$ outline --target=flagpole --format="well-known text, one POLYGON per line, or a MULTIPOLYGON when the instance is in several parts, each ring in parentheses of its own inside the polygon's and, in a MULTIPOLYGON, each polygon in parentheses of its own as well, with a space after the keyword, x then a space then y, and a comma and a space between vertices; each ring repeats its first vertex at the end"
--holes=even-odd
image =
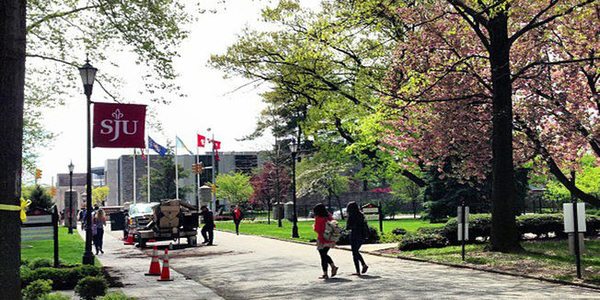
MULTIPOLYGON (((200 173, 196 173, 196 202, 198 210, 199 210, 200 206, 200 198, 199 194, 200 190, 199 191, 200 185, 200 173)), ((196 163, 198 166, 200 162, 199 159, 199 147, 197 144, 196 159, 196 163)))
MULTIPOLYGON (((211 141, 212 145, 212 166, 211 164, 212 170, 212 182, 213 186, 216 185, 215 178, 216 167, 215 166, 215 154, 214 137, 214 133, 212 133, 211 141)), ((216 193, 214 192, 211 193, 213 211, 217 212, 215 211, 217 210, 216 203, 216 193)))
POLYGON ((178 172, 178 158, 177 151, 178 145, 177 147, 178 141, 178 137, 176 136, 175 155, 175 172, 176 180, 175 178, 176 188, 176 199, 179 199, 179 192, 178 188, 179 184, 178 177, 179 179, 178 172))
POLYGON ((133 203, 136 204, 136 166, 136 151, 134 147, 133 152, 133 203))
POLYGON ((147 202, 150 203, 151 201, 151 188, 150 181, 151 183, 150 176, 150 154, 149 143, 146 144, 147 162, 147 202))

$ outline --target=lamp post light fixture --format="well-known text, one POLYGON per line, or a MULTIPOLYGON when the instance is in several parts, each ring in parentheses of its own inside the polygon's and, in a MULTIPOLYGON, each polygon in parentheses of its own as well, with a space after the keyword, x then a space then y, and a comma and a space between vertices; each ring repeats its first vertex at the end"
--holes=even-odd
POLYGON ((97 69, 92 66, 86 58, 86 62, 79 70, 87 100, 87 169, 86 192, 87 195, 86 200, 86 208, 85 221, 86 225, 85 244, 85 250, 82 261, 85 264, 94 265, 94 256, 92 252, 92 228, 91 224, 92 222, 91 218, 92 206, 92 184, 91 161, 91 98, 93 86, 97 69))
POLYGON ((69 172, 69 225, 68 232, 69 234, 73 234, 73 201, 72 192, 73 194, 72 186, 72 182, 74 167, 74 166, 71 160, 68 166, 69 172))
POLYGON ((296 204, 297 200, 296 191, 296 161, 298 149, 298 145, 293 138, 289 144, 292 158, 292 193, 293 209, 292 220, 293 224, 292 229, 292 238, 299 238, 297 222, 297 208, 296 204))

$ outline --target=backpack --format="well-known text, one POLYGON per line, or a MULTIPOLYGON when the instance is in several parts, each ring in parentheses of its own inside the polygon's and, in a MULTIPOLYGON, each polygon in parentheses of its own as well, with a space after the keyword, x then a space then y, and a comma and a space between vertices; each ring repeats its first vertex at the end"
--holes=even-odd
POLYGON ((342 229, 335 220, 331 220, 326 223, 325 229, 323 235, 324 238, 329 241, 336 242, 339 240, 342 234, 342 229))

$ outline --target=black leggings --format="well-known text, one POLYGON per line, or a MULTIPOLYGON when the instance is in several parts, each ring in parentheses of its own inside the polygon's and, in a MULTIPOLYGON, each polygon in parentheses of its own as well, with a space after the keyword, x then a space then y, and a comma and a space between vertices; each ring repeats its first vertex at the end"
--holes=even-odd
POLYGON ((362 245, 362 240, 360 239, 351 239, 351 248, 353 256, 353 260, 355 267, 357 273, 360 274, 360 267, 359 263, 361 263, 363 267, 367 265, 366 264, 359 250, 362 245))
POLYGON ((325 247, 321 249, 318 249, 319 255, 320 253, 321 263, 322 269, 324 273, 327 273, 328 265, 329 264, 333 264, 333 261, 331 257, 327 254, 330 249, 329 247, 325 247))

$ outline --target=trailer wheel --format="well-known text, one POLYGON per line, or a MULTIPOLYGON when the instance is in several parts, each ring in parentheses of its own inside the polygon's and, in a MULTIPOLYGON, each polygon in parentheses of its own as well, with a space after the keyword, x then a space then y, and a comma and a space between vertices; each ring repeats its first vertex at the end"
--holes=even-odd
POLYGON ((197 246, 197 238, 196 236, 192 236, 187 238, 188 245, 193 246, 193 247, 197 246))

